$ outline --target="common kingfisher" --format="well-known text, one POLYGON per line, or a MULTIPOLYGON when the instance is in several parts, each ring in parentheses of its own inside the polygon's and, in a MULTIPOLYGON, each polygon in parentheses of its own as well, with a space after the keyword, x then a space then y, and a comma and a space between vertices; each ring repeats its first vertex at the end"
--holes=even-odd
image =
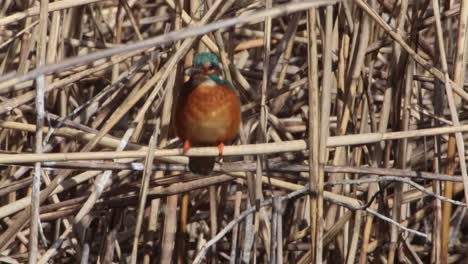
MULTIPOLYGON (((238 92, 231 83, 223 78, 218 58, 213 53, 197 53, 194 58, 193 67, 189 69, 190 78, 182 87, 178 92, 178 97, 175 109, 175 130, 178 137, 184 141, 183 150, 184 155, 191 146, 218 146, 220 158, 222 156, 225 143, 229 143, 237 137, 241 121, 240 100, 238 92)), ((189 169, 194 173, 208 175, 213 169, 215 161, 215 157, 189 157, 189 169)))

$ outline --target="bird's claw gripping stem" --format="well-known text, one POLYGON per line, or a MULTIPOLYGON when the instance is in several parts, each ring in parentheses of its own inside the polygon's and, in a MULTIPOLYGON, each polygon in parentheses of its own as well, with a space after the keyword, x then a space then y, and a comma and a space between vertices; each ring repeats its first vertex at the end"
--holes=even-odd
POLYGON ((191 144, 189 140, 185 140, 183 146, 183 154, 185 155, 187 153, 191 146, 191 144))
POLYGON ((223 157, 224 147, 224 143, 222 142, 218 144, 219 155, 220 161, 221 162, 223 162, 223 157))

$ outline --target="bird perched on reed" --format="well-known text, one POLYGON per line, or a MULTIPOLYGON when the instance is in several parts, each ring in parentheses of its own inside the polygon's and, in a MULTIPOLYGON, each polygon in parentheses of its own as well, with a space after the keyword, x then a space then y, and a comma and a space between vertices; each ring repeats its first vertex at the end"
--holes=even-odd
MULTIPOLYGON (((191 146, 218 146, 220 157, 222 157, 224 145, 235 139, 238 133, 241 121, 240 104, 238 93, 231 83, 223 79, 221 67, 220 69, 218 58, 213 53, 197 53, 194 58, 193 67, 189 69, 190 78, 178 91, 178 97, 175 108, 175 129, 177 136, 184 141, 183 150, 184 155, 191 146)), ((194 173, 206 175, 210 173, 213 169, 215 161, 215 157, 189 157, 189 169, 194 173)))

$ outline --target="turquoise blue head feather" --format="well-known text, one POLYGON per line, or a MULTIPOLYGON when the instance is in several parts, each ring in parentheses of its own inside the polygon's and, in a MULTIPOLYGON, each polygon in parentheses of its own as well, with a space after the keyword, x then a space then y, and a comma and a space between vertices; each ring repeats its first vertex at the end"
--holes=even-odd
POLYGON ((209 68, 214 68, 220 71, 221 71, 219 64, 219 61, 217 56, 212 53, 204 52, 200 53, 197 53, 194 58, 194 66, 196 67, 209 68))
POLYGON ((209 78, 217 84, 226 86, 231 89, 235 92, 238 93, 237 91, 231 83, 223 78, 222 77, 222 71, 219 65, 219 61, 217 56, 212 53, 204 52, 200 53, 197 53, 194 57, 192 72, 188 75, 191 75, 191 86, 196 87, 199 81, 203 81, 207 77, 209 78), (201 79, 197 80, 198 73, 202 75, 201 79))

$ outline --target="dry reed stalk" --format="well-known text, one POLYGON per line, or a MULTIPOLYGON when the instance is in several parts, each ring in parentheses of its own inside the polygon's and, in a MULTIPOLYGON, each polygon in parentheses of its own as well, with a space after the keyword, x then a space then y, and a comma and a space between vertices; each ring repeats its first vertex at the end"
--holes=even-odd
POLYGON ((319 139, 320 131, 319 127, 320 123, 320 117, 319 113, 320 109, 319 98, 318 71, 316 25, 316 20, 317 18, 315 9, 311 9, 307 11, 307 31, 309 40, 308 41, 308 59, 309 69, 308 73, 309 95, 309 136, 308 140, 309 152, 309 183, 310 193, 309 197, 310 201, 310 227, 311 241, 310 243, 311 263, 317 263, 316 253, 315 249, 319 239, 317 229, 317 222, 319 218, 318 211, 318 203, 323 201, 319 197, 319 185, 320 165, 319 150, 321 145, 319 139))
POLYGON ((317 227, 315 255, 315 263, 320 263, 323 258, 323 239, 325 223, 323 220, 325 215, 324 210, 324 204, 323 199, 325 198, 324 191, 324 180, 325 174, 323 168, 327 161, 327 155, 326 142, 328 141, 329 131, 329 121, 331 105, 331 95, 333 83, 332 64, 332 50, 333 12, 333 5, 328 5, 325 10, 326 14, 324 29, 322 31, 322 40, 324 44, 322 48, 323 60, 322 93, 321 100, 320 127, 319 138, 320 136, 319 157, 318 192, 317 207, 317 227), (330 48, 324 48, 328 46, 330 48))
POLYGON ((158 140, 159 124, 157 123, 155 127, 153 136, 150 140, 150 143, 148 147, 148 153, 145 162, 145 169, 143 173, 142 181, 139 200, 138 214, 137 219, 134 238, 131 259, 131 263, 137 263, 138 251, 139 238, 142 227, 143 218, 149 185, 150 177, 152 174, 152 169, 154 158, 154 151, 156 147, 156 143, 158 140))
MULTIPOLYGON (((141 147, 142 150, 110 152, 112 151, 90 152, 62 153, 40 154, 6 154, 0 155, 0 163, 7 164, 20 163, 81 160, 111 159, 130 158, 142 158, 146 156, 146 147, 141 147)), ((446 127, 425 129, 403 132, 390 132, 382 134, 378 133, 329 137, 328 141, 325 147, 332 147, 348 145, 358 145, 386 140, 402 139, 428 135, 435 135, 456 132, 467 131, 468 125, 454 127, 446 127)), ((302 151, 306 149, 308 144, 303 140, 295 140, 293 141, 236 146, 226 146, 223 156, 267 154, 302 151)), ((216 147, 201 147, 199 148, 192 148, 187 152, 186 156, 218 156, 219 154, 216 147)), ((180 155, 181 150, 177 149, 161 149, 154 152, 158 158, 176 156, 180 155)), ((113 139, 109 138, 108 143, 110 147, 115 147, 113 139)), ((14 123, 1 122, 1 124, 11 125, 16 126, 14 123)), ((91 139, 95 138, 94 134, 90 134, 91 139)), ((74 134, 75 130, 69 130, 74 134)), ((29 124, 28 129, 33 127, 29 124)))
MULTIPOLYGON (((30 238, 29 241, 29 256, 28 263, 37 263, 38 253, 38 236, 40 225, 39 213, 40 207, 41 166, 40 162, 35 163, 34 174, 32 183, 31 206, 30 238)), ((44 122, 44 110, 45 104, 44 100, 46 83, 45 76, 41 74, 36 80, 36 98, 35 103, 37 115, 36 125, 35 148, 35 152, 39 154, 43 153, 43 132, 42 130, 44 122)), ((47 43, 46 41, 47 35, 49 0, 41 0, 40 5, 40 11, 39 34, 38 49, 37 68, 46 64, 46 53, 47 43)))
MULTIPOLYGON (((460 159, 460 169, 465 179, 464 185, 465 187, 465 197, 468 197, 468 183, 466 180, 467 175, 464 151, 464 145, 462 135, 458 133, 451 135, 449 139, 449 147, 447 151, 448 161, 446 172, 449 175, 454 173, 455 151, 455 143, 460 159)), ((441 244, 441 259, 442 263, 448 263, 448 257, 449 229, 450 223, 451 205, 446 202, 443 205, 443 210, 441 244)), ((466 13, 467 11, 462 9, 459 21, 461 28, 458 33, 459 33, 457 44, 458 47, 455 67, 454 72, 455 81, 457 85, 461 85, 464 82, 460 80, 461 75, 460 73, 461 67, 460 58, 463 59, 463 52, 467 21, 466 18, 462 18, 461 15, 466 13)), ((434 9, 437 13, 435 16, 436 20, 438 45, 441 55, 440 57, 443 71, 446 80, 449 79, 447 62, 443 40, 442 31, 439 14, 439 8, 438 3, 434 1, 433 3, 434 9)), ((450 88, 446 86, 446 91, 453 124, 459 124, 459 120, 456 108, 454 96, 450 88)), ((452 197, 452 184, 448 183, 445 190, 445 197, 449 199, 452 197)), ((467 9, 466 4, 464 9, 467 9)))
MULTIPOLYGON (((263 47, 263 64, 262 79, 260 93, 260 103, 259 108, 260 118, 258 122, 256 133, 257 137, 257 144, 265 143, 268 141, 267 130, 267 124, 269 109, 266 103, 268 89, 270 85, 271 81, 270 77, 271 67, 270 63, 271 59, 271 38, 272 18, 268 16, 264 18, 263 30, 264 28, 263 47)), ((262 208, 258 208, 254 216, 254 239, 253 243, 254 249, 260 244, 260 239, 261 237, 265 248, 267 259, 271 256, 272 245, 273 241, 271 237, 270 224, 267 217, 265 217, 265 210, 262 208)), ((258 155, 256 160, 257 164, 255 174, 254 173, 255 180, 253 188, 255 192, 254 194, 255 200, 255 207, 257 207, 264 199, 262 179, 264 174, 264 169, 263 167, 264 155, 258 155)), ((265 0, 265 8, 270 9, 272 6, 272 0, 265 0)), ((259 253, 255 250, 253 252, 253 258, 256 259, 259 253)))

